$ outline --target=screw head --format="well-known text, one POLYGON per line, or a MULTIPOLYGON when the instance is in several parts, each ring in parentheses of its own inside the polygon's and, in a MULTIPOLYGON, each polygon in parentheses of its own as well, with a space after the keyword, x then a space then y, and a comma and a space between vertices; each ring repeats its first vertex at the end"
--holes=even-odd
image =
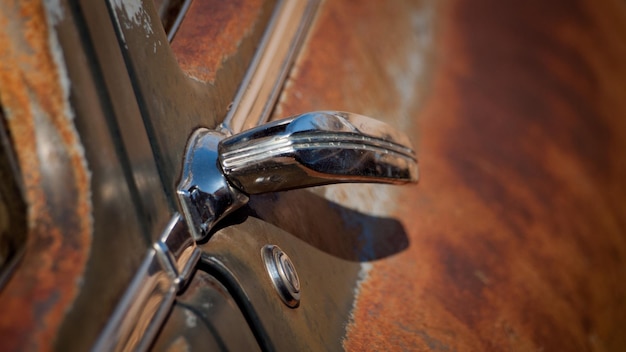
POLYGON ((266 269, 270 277, 272 284, 282 301, 289 307, 294 308, 298 306, 300 301, 300 282, 295 268, 290 258, 278 246, 272 245, 265 245, 262 250, 262 255, 266 269))

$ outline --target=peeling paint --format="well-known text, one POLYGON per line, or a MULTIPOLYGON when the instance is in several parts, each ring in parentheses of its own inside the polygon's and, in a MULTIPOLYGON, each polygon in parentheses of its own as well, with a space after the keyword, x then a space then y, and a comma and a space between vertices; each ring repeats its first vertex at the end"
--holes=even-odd
MULTIPOLYGON (((362 286, 368 277, 369 273, 372 268, 372 264, 368 262, 364 262, 360 264, 360 270, 358 274, 357 281, 354 290, 354 297, 359 297, 361 292, 362 286)), ((352 306, 349 319, 346 325, 346 334, 352 327, 355 323, 355 319, 354 312, 356 308, 357 304, 357 300, 354 300, 352 306)), ((342 341, 342 346, 346 351, 345 337, 342 341)))
MULTIPOLYGON (((152 20, 148 13, 144 8, 143 2, 140 0, 111 0, 114 12, 114 18, 123 42, 124 42, 126 49, 127 47, 126 39, 124 35, 124 30, 131 30, 139 28, 143 29, 144 34, 146 39, 149 39, 154 33, 152 26, 152 20)), ((156 52, 156 42, 154 43, 154 52, 156 52)), ((160 25, 160 19, 157 24, 160 25)))
POLYGON ((153 33, 152 29, 148 20, 149 17, 144 9, 142 0, 113 0, 113 4, 116 9, 124 14, 126 20, 123 26, 127 29, 131 29, 138 26, 142 26, 147 33, 153 33))

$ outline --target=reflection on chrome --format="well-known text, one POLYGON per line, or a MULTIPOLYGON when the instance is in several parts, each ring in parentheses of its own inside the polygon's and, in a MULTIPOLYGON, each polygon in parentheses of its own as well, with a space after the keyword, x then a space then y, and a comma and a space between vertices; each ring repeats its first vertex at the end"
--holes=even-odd
POLYGON ((398 131, 379 121, 357 114, 342 112, 323 111, 308 113, 290 118, 273 122, 225 139, 219 144, 220 164, 228 180, 245 193, 254 194, 335 183, 350 182, 370 182, 400 184, 418 181, 418 167, 415 155, 411 148, 408 138, 398 131))
POLYGON ((188 145, 182 180, 178 187, 178 195, 187 224, 196 240, 204 239, 219 220, 248 202, 248 195, 337 183, 354 182, 368 182, 400 184, 418 181, 418 164, 407 137, 384 123, 364 116, 350 113, 325 111, 309 113, 269 123, 230 137, 222 133, 201 128, 193 134, 188 145))

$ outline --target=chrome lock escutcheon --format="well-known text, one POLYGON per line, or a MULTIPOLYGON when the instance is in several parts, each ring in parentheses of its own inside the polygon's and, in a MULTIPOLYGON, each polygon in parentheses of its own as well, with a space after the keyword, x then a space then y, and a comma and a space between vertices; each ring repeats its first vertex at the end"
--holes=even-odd
POLYGON ((187 147, 182 178, 178 188, 178 194, 183 213, 195 241, 205 238, 217 222, 247 203, 250 195, 345 182, 368 182, 398 184, 418 181, 418 164, 409 140, 404 134, 377 120, 353 113, 330 111, 308 113, 268 123, 232 136, 226 133, 201 128, 194 132, 187 147))
POLYGON ((262 256, 265 266, 267 272, 275 290, 283 302, 288 306, 295 309, 300 303, 301 290, 300 280, 294 265, 290 258, 277 245, 265 245, 262 250, 262 256))

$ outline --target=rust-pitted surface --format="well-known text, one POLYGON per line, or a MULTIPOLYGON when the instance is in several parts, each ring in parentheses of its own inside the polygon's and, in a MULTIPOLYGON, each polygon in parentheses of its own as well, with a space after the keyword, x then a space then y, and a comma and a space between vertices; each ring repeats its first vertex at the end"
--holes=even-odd
MULTIPOLYGON (((226 59, 239 53, 242 41, 254 34, 259 39, 269 14, 275 1, 265 0, 234 0, 230 1, 212 0, 194 0, 191 4, 185 18, 176 34, 171 46, 174 53, 182 70, 192 77, 201 81, 211 83, 216 79, 216 74, 226 59)), ((248 65, 244 55, 239 64, 248 65)))
POLYGON ((91 206, 89 185, 90 179, 80 142, 72 121, 67 98, 68 91, 62 86, 63 72, 56 64, 53 55, 54 50, 59 50, 58 45, 53 39, 55 34, 49 32, 45 10, 39 1, 4 1, 0 13, 0 67, 0 98, 23 177, 28 208, 28 235, 25 254, 16 270, 1 291, 0 338, 2 350, 45 350, 51 347, 58 326, 77 293, 79 282, 88 255, 91 238, 91 206))
MULTIPOLYGON (((469 2, 446 1, 435 8, 434 62, 428 94, 423 102, 399 108, 396 87, 402 86, 388 69, 413 50, 414 40, 393 30, 417 22, 420 4, 395 2, 378 6, 340 1, 325 2, 304 56, 300 60, 278 111, 285 116, 308 110, 339 108, 386 118, 386 113, 404 114, 412 123, 400 127, 413 134, 421 167, 420 186, 409 186, 393 194, 397 204, 395 212, 406 228, 410 247, 396 255, 374 262, 367 279, 362 283, 344 345, 347 350, 576 350, 617 351, 626 349, 626 251, 626 100, 622 99, 626 80, 626 4, 618 1, 538 1, 522 2, 485 0, 469 2)), ((420 82, 410 82, 418 93, 420 82)), ((410 58, 403 66, 410 72, 410 58)))

